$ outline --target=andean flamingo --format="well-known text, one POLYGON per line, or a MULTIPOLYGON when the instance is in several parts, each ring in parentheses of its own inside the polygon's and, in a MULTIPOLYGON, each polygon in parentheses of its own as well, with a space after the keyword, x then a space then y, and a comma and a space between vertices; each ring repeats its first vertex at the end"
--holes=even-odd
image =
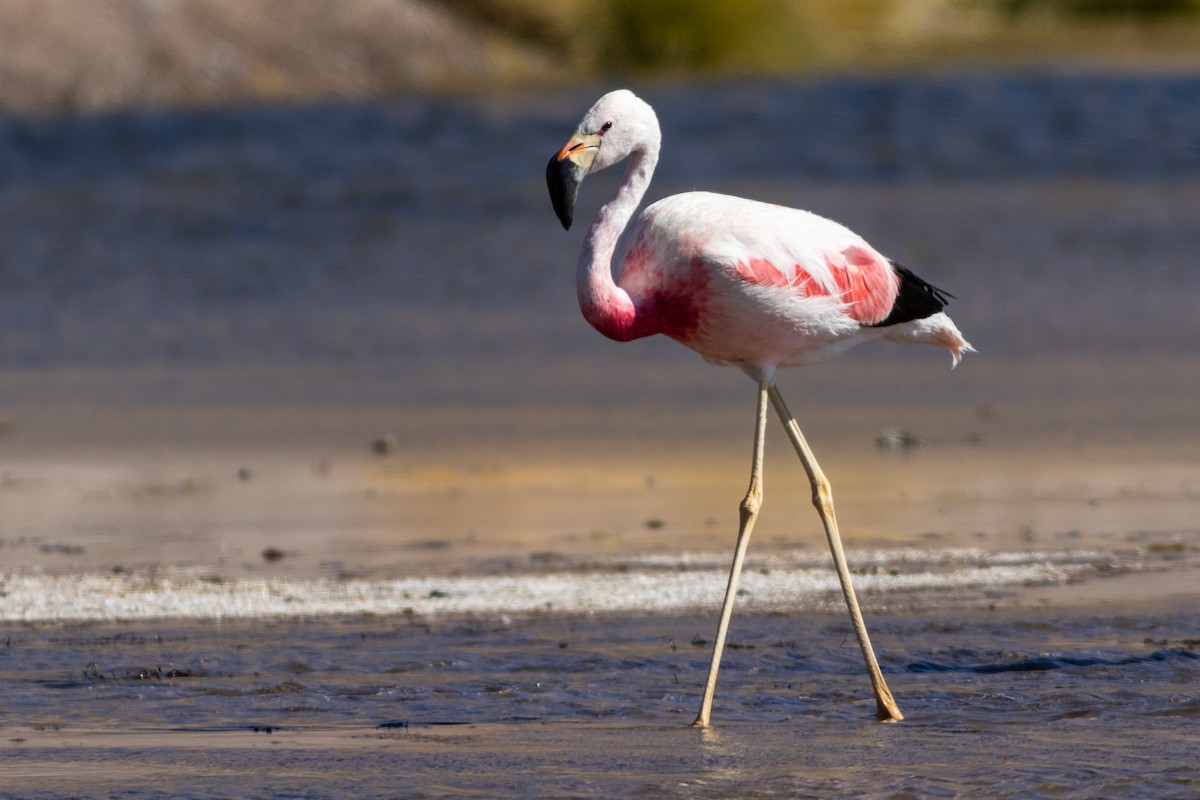
POLYGON ((757 419, 749 490, 740 506, 740 527, 703 698, 694 726, 708 727, 718 671, 746 549, 762 498, 762 458, 768 396, 778 414, 811 482, 813 502, 824 525, 841 585, 874 690, 879 720, 903 719, 879 669, 857 602, 839 536, 829 484, 774 382, 777 367, 809 364, 870 340, 934 344, 949 350, 956 365, 964 352, 973 350, 943 310, 950 296, 883 256, 845 226, 805 211, 715 193, 687 192, 656 201, 630 222, 649 184, 659 156, 661 133, 654 109, 630 91, 618 90, 601 97, 584 116, 576 132, 548 163, 547 181, 555 212, 566 229, 570 227, 579 186, 585 176, 631 158, 616 196, 603 206, 585 238, 577 266, 577 290, 583 316, 600 332, 621 342, 661 333, 700 353, 708 362, 738 366, 758 383, 757 419))

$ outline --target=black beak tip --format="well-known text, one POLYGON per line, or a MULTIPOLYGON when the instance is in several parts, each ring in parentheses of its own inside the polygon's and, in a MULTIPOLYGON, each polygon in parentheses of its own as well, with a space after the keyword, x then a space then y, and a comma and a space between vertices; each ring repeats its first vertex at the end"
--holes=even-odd
POLYGON ((556 156, 549 161, 546 171, 547 185, 554 210, 565 230, 569 230, 573 220, 573 210, 581 178, 578 167, 568 159, 560 159, 556 156))

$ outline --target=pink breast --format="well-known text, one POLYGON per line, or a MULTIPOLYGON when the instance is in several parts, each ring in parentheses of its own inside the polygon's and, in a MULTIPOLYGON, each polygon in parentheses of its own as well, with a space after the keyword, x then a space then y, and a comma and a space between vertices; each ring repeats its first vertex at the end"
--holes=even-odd
POLYGON ((661 333, 676 339, 686 341, 696 332, 703 317, 709 296, 709 278, 707 270, 700 259, 693 259, 688 270, 678 272, 648 291, 640 299, 635 327, 641 336, 661 333))

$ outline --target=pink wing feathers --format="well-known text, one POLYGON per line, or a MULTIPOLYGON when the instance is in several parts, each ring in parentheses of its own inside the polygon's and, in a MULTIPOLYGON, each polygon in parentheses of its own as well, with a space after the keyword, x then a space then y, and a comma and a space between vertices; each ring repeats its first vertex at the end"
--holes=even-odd
POLYGON ((878 253, 865 245, 849 245, 843 249, 823 252, 823 270, 797 263, 781 267, 764 258, 751 258, 736 263, 735 272, 739 278, 756 285, 781 289, 793 289, 800 295, 806 297, 834 295, 846 306, 846 313, 859 324, 870 325, 880 322, 888 316, 898 292, 899 279, 891 265, 878 253), (819 281, 816 277, 825 277, 822 272, 828 276, 828 281, 819 281), (828 286, 832 282, 833 290, 828 286))
POLYGON ((825 296, 841 302, 848 316, 862 325, 872 325, 888 317, 899 291, 900 279, 890 262, 856 234, 838 223, 805 211, 751 201, 737 201, 727 206, 725 228, 739 231, 732 240, 725 243, 726 253, 733 263, 733 277, 755 285, 778 289, 790 289, 805 297, 825 296), (740 224, 731 224, 731 219, 740 218, 740 224))

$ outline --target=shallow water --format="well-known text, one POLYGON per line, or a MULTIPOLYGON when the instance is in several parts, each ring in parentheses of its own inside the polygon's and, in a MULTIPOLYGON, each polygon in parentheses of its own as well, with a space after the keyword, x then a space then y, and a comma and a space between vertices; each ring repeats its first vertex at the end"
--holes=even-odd
POLYGON ((690 730, 707 660, 710 616, 569 616, 439 622, 365 617, 278 622, 4 627, 0 677, 8 688, 0 764, 0 797, 103 796, 113 790, 127 797, 297 796, 437 797, 441 796, 848 797, 1185 797, 1200 788, 1196 728, 1200 617, 1190 608, 1121 613, 1025 609, 1021 612, 875 614, 871 624, 882 665, 907 719, 899 724, 877 723, 853 634, 841 614, 743 614, 735 620, 709 732, 690 730))

